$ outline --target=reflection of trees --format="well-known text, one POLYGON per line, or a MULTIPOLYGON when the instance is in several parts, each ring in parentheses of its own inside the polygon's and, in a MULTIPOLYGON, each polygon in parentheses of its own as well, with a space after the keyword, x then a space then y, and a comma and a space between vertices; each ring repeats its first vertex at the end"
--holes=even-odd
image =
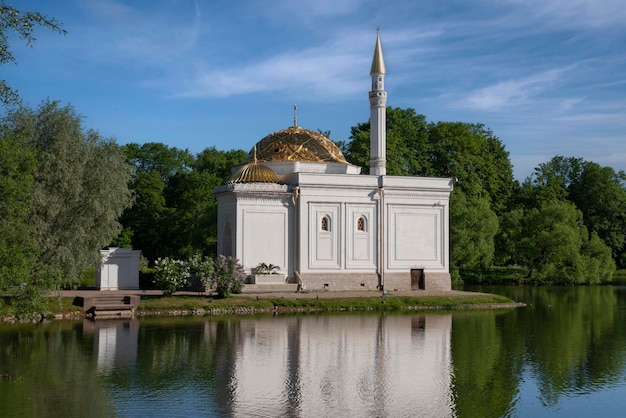
POLYGON ((452 332, 452 356, 454 368, 453 387, 456 399, 456 411, 458 416, 463 417, 467 416, 486 417, 506 416, 511 413, 518 390, 517 386, 523 363, 523 356, 521 350, 511 351, 517 345, 515 340, 502 331, 509 329, 500 323, 504 318, 491 312, 465 312, 454 314, 452 332))
POLYGON ((82 324, 73 322, 56 321, 50 324, 27 328, 17 325, 0 329, 0 372, 4 377, 0 382, 0 415, 8 417, 64 417, 71 416, 110 417, 116 415, 109 401, 109 394, 103 389, 101 379, 95 371, 95 363, 91 349, 86 347, 79 330, 82 324))
POLYGON ((521 377, 522 361, 536 380, 544 405, 555 405, 564 393, 599 390, 612 382, 618 382, 625 368, 623 351, 626 341, 625 312, 619 308, 617 292, 623 291, 610 286, 593 286, 589 287, 514 287, 490 288, 489 290, 526 303, 527 307, 496 315, 490 312, 473 312, 454 315, 452 346, 455 371, 454 383, 459 415, 493 416, 502 414, 513 406, 518 381, 521 377))
POLYGON ((588 391, 596 390, 599 384, 619 379, 620 372, 624 367, 623 350, 626 340, 623 324, 623 318, 619 318, 620 311, 616 309, 617 299, 614 289, 608 286, 594 286, 590 287, 550 288, 536 289, 533 293, 532 305, 527 308, 534 321, 519 321, 527 337, 528 357, 531 362, 531 370, 536 377, 543 400, 548 405, 555 404, 563 393, 584 389, 588 391))
POLYGON ((237 388, 237 382, 235 378, 235 372, 237 352, 236 348, 240 342, 240 321, 237 319, 225 319, 217 322, 216 327, 215 352, 215 376, 214 380, 217 402, 223 412, 227 412, 232 415, 235 400, 234 395, 237 388))

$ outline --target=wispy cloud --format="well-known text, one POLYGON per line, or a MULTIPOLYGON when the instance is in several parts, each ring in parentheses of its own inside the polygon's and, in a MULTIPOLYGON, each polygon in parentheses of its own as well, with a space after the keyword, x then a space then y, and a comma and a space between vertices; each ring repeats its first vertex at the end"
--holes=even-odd
POLYGON ((555 69, 540 73, 532 76, 519 79, 503 81, 489 86, 480 88, 469 92, 466 96, 457 102, 458 106, 464 107, 476 110, 491 111, 509 111, 510 107, 526 105, 537 96, 553 86, 553 85, 563 71, 562 69, 555 69))
POLYGON ((182 89, 176 94, 180 97, 227 97, 260 92, 274 92, 298 90, 304 96, 313 97, 345 96, 360 90, 359 82, 349 77, 358 68, 368 64, 365 56, 356 52, 344 51, 340 52, 330 45, 329 47, 313 48, 303 51, 292 51, 271 56, 266 59, 247 64, 242 64, 210 69, 200 68, 184 80, 180 80, 182 89))

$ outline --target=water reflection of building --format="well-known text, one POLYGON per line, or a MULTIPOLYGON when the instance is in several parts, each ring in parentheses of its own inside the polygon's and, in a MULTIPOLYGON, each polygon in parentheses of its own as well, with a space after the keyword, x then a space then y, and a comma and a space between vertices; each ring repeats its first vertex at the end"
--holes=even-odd
POLYGON ((109 372, 114 368, 134 365, 136 361, 138 344, 139 324, 138 320, 134 319, 113 319, 109 320, 84 320, 83 325, 83 330, 84 334, 92 334, 94 337, 94 352, 97 357, 97 364, 98 370, 105 372, 109 372))
POLYGON ((271 320, 241 320, 242 346, 238 349, 231 393, 234 414, 243 416, 251 414, 259 415, 376 416, 400 415, 445 416, 455 415, 451 387, 452 364, 450 347, 451 315, 383 315, 296 317, 271 320))

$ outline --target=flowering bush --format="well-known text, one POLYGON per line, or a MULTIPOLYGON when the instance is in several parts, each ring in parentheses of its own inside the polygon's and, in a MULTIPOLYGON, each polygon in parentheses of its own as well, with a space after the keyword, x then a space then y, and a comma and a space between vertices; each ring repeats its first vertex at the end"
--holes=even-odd
POLYGON ((213 279, 214 265, 213 259, 209 257, 196 254, 189 259, 188 264, 190 273, 196 277, 205 289, 211 288, 213 279))
POLYGON ((241 293, 246 276, 244 268, 237 259, 220 255, 216 260, 212 277, 212 284, 215 285, 218 296, 223 298, 227 297, 232 293, 241 293))
POLYGON ((156 287, 162 290, 165 296, 170 297, 176 291, 189 286, 189 281, 190 269, 188 264, 182 261, 167 257, 157 259, 154 266, 155 274, 154 283, 156 287))

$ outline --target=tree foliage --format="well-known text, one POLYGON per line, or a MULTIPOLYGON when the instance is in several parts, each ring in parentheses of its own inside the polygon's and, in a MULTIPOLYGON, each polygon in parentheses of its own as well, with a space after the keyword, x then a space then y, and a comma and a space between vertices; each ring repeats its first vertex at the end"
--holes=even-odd
POLYGON ((528 280, 541 283, 570 284, 596 284, 610 280, 615 270, 615 264, 611 257, 611 250, 598 236, 595 232, 589 233, 583 222, 582 213, 570 201, 553 199, 541 201, 534 207, 526 210, 523 216, 519 216, 521 210, 514 211, 508 219, 510 230, 514 231, 508 241, 511 260, 514 264, 525 267, 528 273, 528 280))
POLYGON ((451 210, 450 221, 450 256, 451 272, 454 278, 458 280, 459 269, 466 269, 486 268, 491 266, 494 256, 494 237, 498 230, 499 221, 497 216, 490 207, 489 200, 485 197, 467 197, 462 190, 454 190, 451 195, 450 206, 457 209, 451 210))
POLYGON ((10 290, 24 292, 23 283, 28 283, 37 255, 37 244, 34 239, 35 231, 33 226, 28 219, 32 203, 32 193, 34 182, 33 174, 36 162, 34 152, 28 145, 22 136, 10 135, 0 135, 0 294, 4 294, 10 290))
MULTIPOLYGON (((7 114, 1 121, 0 133, 3 143, 19 138, 13 161, 19 163, 19 153, 23 153, 23 164, 17 171, 23 175, 23 189, 12 189, 23 195, 10 203, 12 213, 19 213, 27 224, 36 249, 36 256, 29 271, 23 270, 28 288, 45 290, 75 284, 82 273, 100 261, 99 250, 110 242, 121 230, 118 219, 124 209, 129 206, 132 200, 128 185, 131 173, 129 165, 125 161, 123 150, 112 140, 103 138, 95 131, 83 129, 81 119, 70 105, 61 108, 58 102, 45 101, 37 110, 20 108, 7 114)), ((2 182, 11 181, 11 176, 2 174, 2 182)))
POLYGON ((217 186, 225 183, 230 176, 232 167, 241 163, 247 154, 241 150, 219 151, 214 147, 207 148, 196 156, 187 151, 157 143, 133 144, 126 145, 127 159, 134 168, 134 172, 130 185, 137 198, 137 203, 125 211, 122 217, 124 228, 130 231, 133 248, 139 248, 147 258, 154 260, 159 257, 170 257, 186 259, 196 254, 211 255, 215 253, 217 241, 217 203, 212 190, 217 186))
MULTIPOLYGON (((26 12, 20 11, 11 6, 6 5, 4 1, 0 1, 0 64, 15 63, 17 62, 9 47, 9 34, 12 32, 18 35, 28 46, 32 46, 36 39, 34 35, 34 31, 36 27, 43 27, 64 35, 67 32, 62 28, 60 23, 53 18, 49 18, 37 12, 26 12)), ((4 80, 0 80, 0 101, 5 105, 16 105, 20 104, 18 92, 14 89, 4 80)))
MULTIPOLYGON (((431 154, 428 139, 427 124, 425 116, 416 113, 414 109, 404 109, 388 107, 386 120, 387 128, 387 174, 392 175, 429 175, 431 170, 430 159, 431 154)), ((362 167, 364 173, 369 173, 370 143, 370 121, 352 126, 350 142, 342 144, 342 150, 347 160, 354 164, 362 167)))
POLYGON ((584 223, 590 232, 594 232, 611 248, 613 259, 622 264, 626 250, 626 173, 616 171, 609 167, 603 167, 596 163, 587 161, 579 158, 556 156, 549 161, 538 166, 533 176, 527 180, 528 186, 532 185, 539 193, 539 197, 543 199, 552 198, 566 199, 574 204, 582 213, 584 223))

